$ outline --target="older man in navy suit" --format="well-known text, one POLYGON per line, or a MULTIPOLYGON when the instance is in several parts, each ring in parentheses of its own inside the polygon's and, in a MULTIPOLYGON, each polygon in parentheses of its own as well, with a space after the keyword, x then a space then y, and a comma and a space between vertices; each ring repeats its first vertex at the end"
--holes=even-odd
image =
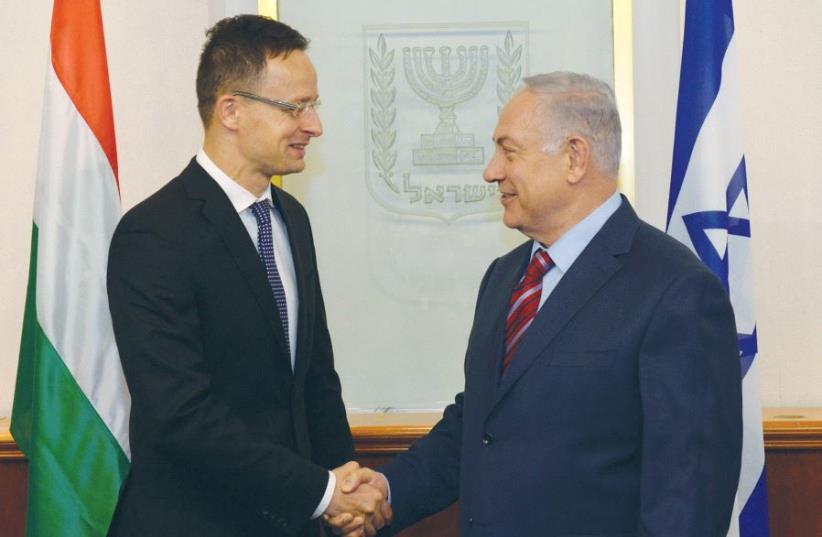
MULTIPOLYGON (((379 473, 363 470, 350 487, 365 481, 391 491, 395 532, 460 500, 460 535, 467 537, 599 536, 724 537, 729 525, 739 473, 741 444, 741 388, 734 316, 722 284, 685 247, 637 218, 628 201, 616 192, 621 133, 613 93, 605 83, 584 75, 560 72, 531 77, 503 110, 493 137, 496 148, 483 177, 499 187, 506 226, 520 230, 530 240, 491 263, 481 283, 465 360, 465 388, 431 432, 379 473)), ((339 516, 337 526, 350 520, 339 516)))

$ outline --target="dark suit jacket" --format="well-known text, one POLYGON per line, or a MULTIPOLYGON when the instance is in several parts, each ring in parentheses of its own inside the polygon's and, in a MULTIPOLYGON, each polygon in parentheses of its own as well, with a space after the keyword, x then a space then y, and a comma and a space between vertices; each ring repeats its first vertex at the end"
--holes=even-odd
POLYGON ((132 400, 130 434, 132 461, 110 529, 109 536, 261 537, 319 534, 318 522, 308 523, 324 492, 329 470, 353 458, 352 442, 333 360, 309 221, 303 207, 291 196, 274 187, 273 198, 286 223, 297 276, 299 304, 297 355, 293 373, 277 308, 255 245, 223 191, 193 159, 183 173, 125 215, 114 234, 109 257, 108 290, 115 335, 132 400))
POLYGON ((639 220, 626 199, 569 269, 537 315, 504 377, 499 376, 508 300, 530 257, 531 241, 491 263, 482 282, 465 360, 465 388, 432 431, 384 469, 390 483, 397 530, 460 499, 460 531, 463 536, 511 537, 588 536, 724 537, 729 522, 740 468, 741 434, 741 384, 733 313, 723 286, 684 246, 639 220))

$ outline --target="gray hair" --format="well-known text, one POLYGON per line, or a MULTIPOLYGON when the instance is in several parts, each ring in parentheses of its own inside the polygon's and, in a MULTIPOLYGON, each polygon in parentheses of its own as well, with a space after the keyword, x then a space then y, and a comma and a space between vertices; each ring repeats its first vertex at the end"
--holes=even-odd
POLYGON ((593 156, 605 173, 617 177, 621 151, 621 125, 613 91, 609 85, 602 81, 588 75, 569 72, 558 71, 524 78, 525 89, 541 95, 551 96, 545 100, 541 116, 545 152, 550 153, 556 152, 569 137, 575 135, 583 137, 591 143, 593 156))

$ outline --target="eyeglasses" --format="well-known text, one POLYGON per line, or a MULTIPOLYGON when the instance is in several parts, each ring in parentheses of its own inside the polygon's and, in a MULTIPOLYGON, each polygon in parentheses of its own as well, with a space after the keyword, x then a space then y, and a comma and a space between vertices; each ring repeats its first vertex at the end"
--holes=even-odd
POLYGON ((231 95, 243 97, 273 106, 285 111, 294 118, 298 118, 305 114, 309 109, 315 111, 321 103, 319 99, 297 104, 278 99, 270 99, 245 91, 234 91, 231 95))

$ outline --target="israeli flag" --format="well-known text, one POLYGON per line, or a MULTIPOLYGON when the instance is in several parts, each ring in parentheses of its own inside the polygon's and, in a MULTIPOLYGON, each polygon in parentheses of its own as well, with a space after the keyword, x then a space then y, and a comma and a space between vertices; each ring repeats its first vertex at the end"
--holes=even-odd
POLYGON ((686 0, 684 38, 680 76, 670 192, 667 216, 667 232, 691 248, 722 281, 729 293, 735 313, 740 352, 743 396, 743 445, 741 473, 729 536, 753 537, 768 536, 767 501, 758 371, 756 325, 754 318, 749 200, 741 132, 741 119, 738 86, 736 44, 731 0, 686 0))

